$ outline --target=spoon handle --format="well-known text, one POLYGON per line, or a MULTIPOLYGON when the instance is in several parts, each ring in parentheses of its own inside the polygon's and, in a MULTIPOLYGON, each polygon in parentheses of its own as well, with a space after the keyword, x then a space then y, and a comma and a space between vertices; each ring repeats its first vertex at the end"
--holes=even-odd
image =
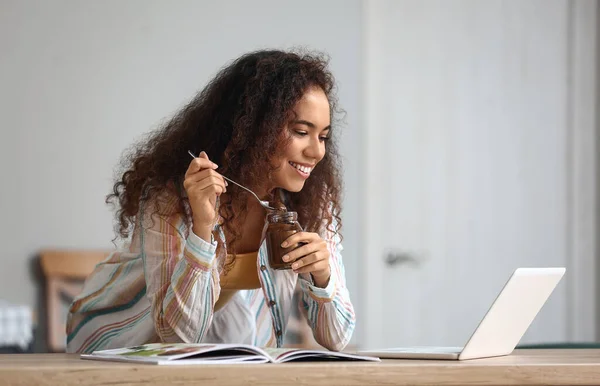
MULTIPOLYGON (((270 209, 274 209, 269 206, 262 201, 253 191, 234 181, 225 176, 221 175, 224 179, 236 185, 252 194, 259 202, 261 205, 266 207, 270 209)), ((194 159, 197 158, 189 149, 188 152, 194 159)))

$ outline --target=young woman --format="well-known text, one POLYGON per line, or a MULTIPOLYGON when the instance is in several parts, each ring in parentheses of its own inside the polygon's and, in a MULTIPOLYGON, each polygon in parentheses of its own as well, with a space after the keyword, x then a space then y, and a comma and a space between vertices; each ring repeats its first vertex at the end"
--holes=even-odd
POLYGON ((287 322, 293 310, 292 297, 298 281, 302 290, 301 303, 317 343, 331 350, 342 350, 351 338, 355 324, 355 315, 346 285, 340 240, 340 173, 332 123, 335 111, 333 78, 321 56, 278 51, 259 51, 244 55, 219 72, 207 86, 160 130, 136 146, 125 160, 125 171, 106 200, 117 204, 118 235, 127 241, 124 248, 112 253, 87 279, 83 290, 70 307, 67 328, 68 352, 83 352, 158 342, 246 343, 261 346, 282 347, 287 322), (290 270, 274 270, 268 264, 263 232, 267 213, 254 196, 224 180, 223 175, 253 190, 262 199, 296 212, 303 231, 290 236, 286 246, 297 246, 285 258, 294 264, 290 270), (199 156, 193 160, 188 151, 199 156))

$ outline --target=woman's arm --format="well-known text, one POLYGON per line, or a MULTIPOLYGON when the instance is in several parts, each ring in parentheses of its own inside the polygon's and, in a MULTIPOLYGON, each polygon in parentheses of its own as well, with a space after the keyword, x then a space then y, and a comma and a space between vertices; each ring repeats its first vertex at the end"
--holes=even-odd
POLYGON ((346 285, 345 274, 341 252, 343 248, 338 235, 328 232, 325 239, 330 255, 329 263, 331 274, 328 284, 325 288, 315 287, 309 274, 300 274, 300 282, 303 293, 300 301, 307 312, 308 321, 316 341, 325 348, 335 351, 341 351, 349 342, 355 327, 355 314, 346 285))
POLYGON ((177 214, 169 217, 153 214, 149 221, 144 221, 141 238, 147 294, 152 306, 152 314, 157 335, 164 342, 184 342, 188 343, 201 342, 212 320, 214 305, 219 296, 220 288, 216 254, 216 242, 209 243, 197 236, 190 230, 189 235, 185 237, 185 226, 182 214, 177 214))

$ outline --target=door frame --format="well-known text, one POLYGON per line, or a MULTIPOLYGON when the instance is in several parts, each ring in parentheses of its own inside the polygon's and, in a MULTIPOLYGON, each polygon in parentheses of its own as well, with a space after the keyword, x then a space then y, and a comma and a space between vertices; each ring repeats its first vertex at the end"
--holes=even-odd
MULTIPOLYGON (((566 335, 571 342, 594 341, 600 339, 600 304, 600 288, 595 285, 600 276, 600 178, 595 177, 600 170, 600 119, 595 110, 600 106, 598 92, 600 88, 599 60, 600 56, 600 6, 596 0, 567 0, 569 55, 568 62, 567 139, 566 137, 568 178, 571 183, 567 194, 568 208, 566 231, 568 235, 567 268, 566 274, 568 311, 566 335)), ((363 157, 361 174, 365 177, 360 196, 362 203, 362 233, 364 237, 360 256, 364 256, 360 263, 364 277, 359 282, 359 302, 358 345, 363 346, 367 342, 379 342, 381 338, 379 321, 382 317, 385 300, 382 296, 374 296, 382 293, 383 264, 373 264, 376 260, 383 259, 382 240, 376 230, 382 219, 374 207, 384 194, 380 183, 385 177, 383 170, 374 157, 382 147, 384 139, 369 134, 369 127, 382 127, 385 123, 379 115, 373 113, 375 107, 384 103, 376 85, 381 84, 383 75, 377 72, 377 61, 383 57, 384 52, 377 38, 380 26, 376 17, 383 2, 366 0, 362 2, 362 83, 364 112, 362 129, 363 157)))
POLYGON ((599 289, 596 284, 600 276, 600 249, 599 221, 600 217, 600 179, 596 176, 600 170, 598 153, 600 140, 599 117, 596 113, 599 104, 598 92, 600 53, 599 4, 596 0, 569 0, 569 10, 568 14, 570 50, 569 71, 568 127, 569 133, 567 140, 569 148, 568 172, 571 183, 569 194, 569 218, 568 229, 570 242, 569 263, 567 267, 569 316, 567 325, 569 330, 568 335, 571 341, 596 341, 600 338, 598 324, 600 320, 599 289))

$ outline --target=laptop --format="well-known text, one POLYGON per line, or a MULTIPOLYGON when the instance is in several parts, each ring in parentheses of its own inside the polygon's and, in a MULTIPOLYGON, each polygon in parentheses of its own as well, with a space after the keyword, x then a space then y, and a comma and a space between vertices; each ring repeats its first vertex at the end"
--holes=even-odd
POLYGON ((510 355, 565 273, 565 267, 555 268, 519 268, 515 270, 469 339, 464 347, 417 347, 393 348, 374 350, 362 350, 357 353, 364 355, 371 355, 383 358, 416 359, 436 359, 463 360, 510 355))

